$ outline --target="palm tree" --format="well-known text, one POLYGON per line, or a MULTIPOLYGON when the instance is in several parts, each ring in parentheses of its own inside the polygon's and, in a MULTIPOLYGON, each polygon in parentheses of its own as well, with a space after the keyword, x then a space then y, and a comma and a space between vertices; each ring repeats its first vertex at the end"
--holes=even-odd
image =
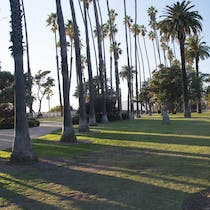
POLYGON ((155 7, 151 6, 152 7, 149 7, 147 11, 148 15, 150 18, 150 22, 149 24, 153 30, 154 34, 155 34, 156 46, 158 54, 159 60, 159 64, 161 64, 162 63, 160 53, 160 48, 158 35, 157 30, 157 22, 156 17, 157 11, 155 7))
POLYGON ((85 28, 86 40, 86 48, 87 60, 88 68, 89 84, 90 102, 89 119, 89 125, 96 125, 95 109, 94 104, 94 88, 93 79, 92 70, 91 55, 90 51, 89 36, 89 32, 87 18, 87 9, 88 5, 87 5, 86 1, 83 1, 83 5, 84 21, 85 28))
POLYGON ((135 69, 134 71, 133 66, 131 67, 124 65, 126 66, 123 66, 121 71, 120 71, 119 75, 123 80, 127 80, 128 90, 127 105, 127 110, 129 115, 131 113, 129 113, 130 111, 130 97, 129 93, 130 95, 129 90, 130 86, 129 81, 131 79, 133 79, 133 74, 135 74, 135 69))
POLYGON ((129 51, 130 61, 130 65, 132 65, 132 48, 131 33, 131 29, 133 21, 133 19, 129 16, 126 15, 124 19, 124 23, 127 28, 129 39, 129 51))
POLYGON ((183 1, 181 2, 173 3, 171 6, 167 5, 163 16, 161 16, 165 18, 159 23, 159 27, 161 30, 161 32, 165 34, 166 38, 167 38, 171 37, 172 39, 177 38, 179 42, 180 48, 181 61, 182 71, 182 82, 183 88, 184 108, 184 116, 187 117, 191 117, 188 88, 187 81, 187 77, 185 63, 185 44, 186 36, 191 34, 192 32, 195 34, 202 30, 201 22, 202 18, 198 13, 197 11, 192 11, 195 5, 191 5, 191 1, 183 1))
POLYGON ((63 107, 62 100, 61 89, 60 78, 59 65, 59 61, 57 45, 57 34, 56 32, 58 27, 57 24, 56 19, 57 21, 57 17, 56 13, 51 13, 48 17, 46 21, 47 25, 47 26, 51 26, 51 30, 54 34, 54 38, 56 54, 56 62, 57 74, 58 84, 59 96, 60 106, 61 116, 63 116, 63 107))
POLYGON ((11 40, 13 45, 11 46, 12 54, 14 58, 15 78, 15 135, 14 142, 10 159, 11 162, 22 162, 36 160, 36 156, 33 154, 31 140, 29 134, 28 124, 26 116, 26 111, 25 88, 24 84, 23 63, 23 49, 22 42, 23 44, 22 35, 22 12, 20 8, 20 0, 10 0, 11 18, 12 29, 11 36, 11 40))
POLYGON ((76 142, 76 139, 73 127, 71 113, 70 107, 69 92, 70 85, 69 82, 68 66, 67 57, 67 46, 66 39, 65 28, 62 11, 61 4, 60 0, 56 0, 57 21, 59 32, 60 41, 61 57, 61 65, 63 81, 63 91, 64 111, 64 119, 63 124, 62 135, 60 141, 65 142, 72 142, 72 143, 76 142))
POLYGON ((73 0, 69 0, 70 4, 72 16, 73 25, 74 29, 74 40, 75 46, 76 64, 77 75, 79 82, 79 111, 80 115, 79 124, 79 131, 81 132, 85 132, 89 131, 89 127, 88 127, 86 111, 85 102, 84 88, 82 76, 82 69, 81 60, 81 56, 80 47, 81 49, 80 43, 78 26, 77 24, 75 12, 73 0))
POLYGON ((33 105, 32 88, 32 80, 30 64, 29 47, 28 35, 28 31, 26 17, 25 11, 24 2, 25 1, 21 0, 22 9, 24 22, 25 33, 26 47, 27 64, 27 68, 28 72, 27 77, 29 85, 29 111, 32 116, 33 114, 33 105))
MULTIPOLYGON (((124 0, 124 11, 125 31, 126 46, 127 56, 127 62, 128 70, 131 70, 129 50, 128 43, 128 34, 127 27, 128 21, 126 21, 127 14, 126 1, 127 0, 124 0)), ((134 114, 133 97, 133 89, 132 85, 131 72, 129 72, 128 85, 129 83, 129 91, 128 89, 130 100, 130 105, 129 103, 130 108, 129 119, 134 119, 134 114)))
MULTIPOLYGON (((186 41, 186 47, 189 54, 191 58, 195 60, 196 74, 197 78, 199 78, 199 62, 201 58, 203 60, 210 57, 210 47, 205 44, 207 43, 203 41, 197 36, 190 36, 186 41)), ((200 87, 197 94, 197 113, 201 113, 202 112, 201 107, 201 98, 200 87)))
POLYGON ((107 123, 108 121, 107 113, 106 109, 106 105, 105 88, 104 74, 103 55, 102 50, 102 46, 100 38, 102 33, 101 32, 101 28, 99 22, 98 12, 96 2, 96 0, 93 0, 94 9, 96 25, 97 36, 98 46, 99 64, 100 81, 101 85, 101 91, 103 100, 102 111, 102 123, 107 123))
POLYGON ((108 25, 109 30, 110 48, 110 72, 111 88, 112 91, 112 53, 113 51, 114 58, 115 76, 116 88, 117 106, 118 114, 121 120, 122 118, 122 106, 121 99, 120 82, 119 76, 118 63, 119 57, 122 52, 121 48, 120 47, 120 43, 117 43, 115 39, 115 36, 117 32, 116 23, 115 25, 116 16, 118 15, 115 11, 114 9, 110 10, 108 0, 107 1, 107 6, 109 18, 108 25))

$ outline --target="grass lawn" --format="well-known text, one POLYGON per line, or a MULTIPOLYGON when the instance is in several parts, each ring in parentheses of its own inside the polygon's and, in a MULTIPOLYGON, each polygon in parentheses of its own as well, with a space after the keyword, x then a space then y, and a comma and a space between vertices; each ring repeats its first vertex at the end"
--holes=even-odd
POLYGON ((181 210, 183 200, 193 193, 210 188, 210 113, 204 113, 201 115, 194 114, 192 119, 185 119, 179 115, 171 116, 171 121, 170 125, 162 125, 160 116, 145 117, 132 121, 116 122, 93 127, 89 133, 77 135, 78 144, 74 145, 58 142, 61 133, 57 132, 42 137, 38 139, 33 140, 33 148, 39 157, 39 161, 31 165, 12 165, 7 162, 11 151, 0 151, 0 208, 9 209, 76 209, 89 210, 128 209, 151 210, 181 210))

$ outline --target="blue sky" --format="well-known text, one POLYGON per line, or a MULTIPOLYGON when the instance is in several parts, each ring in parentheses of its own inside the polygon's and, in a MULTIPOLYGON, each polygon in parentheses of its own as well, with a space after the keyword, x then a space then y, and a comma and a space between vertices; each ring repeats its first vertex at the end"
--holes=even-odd
MULTIPOLYGON (((56 71, 55 54, 54 37, 49 28, 46 27, 46 21, 48 14, 55 11, 55 0, 35 0, 37 1, 29 0, 24 0, 27 18, 30 43, 31 64, 32 74, 35 74, 39 69, 46 70, 51 70, 51 76, 56 79, 56 71)), ((1 33, 0 44, 0 59, 3 70, 8 70, 12 72, 14 71, 13 59, 12 59, 10 51, 8 49, 11 44, 9 41, 10 39, 9 33, 10 29, 10 12, 9 1, 0 0, 0 29, 1 33)), ((158 11, 157 18, 161 15, 165 6, 174 2, 176 2, 171 0, 138 0, 138 23, 147 26, 148 22, 147 9, 152 5, 156 7, 158 11)), ((120 42, 123 53, 118 64, 121 66, 126 65, 126 60, 125 39, 123 21, 123 0, 110 0, 110 7, 115 9, 118 13, 117 22, 119 31, 116 39, 120 42)), ((201 35, 206 42, 210 47, 210 26, 209 22, 210 18, 210 14, 209 10, 210 6, 210 1, 206 0, 193 0, 191 1, 195 6, 195 10, 198 10, 203 18, 203 31, 201 35)), ((69 2, 68 0, 61 0, 65 19, 69 19, 71 16, 69 2)), ((76 13, 78 18, 78 23, 81 31, 83 42, 84 38, 83 23, 81 17, 77 1, 75 0, 76 13)), ((210 73, 210 60, 201 61, 200 71, 210 73)), ((134 18, 134 0, 127 0, 128 15, 134 18)), ((151 42, 147 39, 147 45, 152 68, 154 68, 154 62, 151 42)), ((107 15, 106 1, 104 0, 100 0, 104 20, 107 20, 106 13, 107 15)), ((54 91, 54 95, 51 101, 51 106, 58 105, 58 98, 57 89, 55 86, 54 91)), ((121 81, 121 87, 123 94, 123 100, 126 99, 127 92, 126 83, 121 81)), ((77 105, 77 100, 73 97, 71 97, 71 103, 75 108, 77 105)), ((73 91, 76 84, 75 74, 73 74, 72 91, 73 91)), ((47 110, 47 105, 46 101, 43 110, 47 110)), ((107 49, 109 43, 107 39, 106 43, 107 49)), ((94 13, 90 10, 92 18, 94 13)), ((93 20, 93 25, 95 25, 94 17, 93 20)), ((107 66, 109 66, 108 61, 107 57, 107 66)))

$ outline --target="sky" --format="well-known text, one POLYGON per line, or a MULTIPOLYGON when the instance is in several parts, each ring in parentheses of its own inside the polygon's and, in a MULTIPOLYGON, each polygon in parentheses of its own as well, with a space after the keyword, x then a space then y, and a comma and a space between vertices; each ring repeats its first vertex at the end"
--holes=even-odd
MULTIPOLYGON (((39 70, 50 70, 51 74, 50 76, 54 78, 56 85, 53 89, 54 94, 51 100, 51 107, 59 104, 59 100, 57 88, 55 52, 54 39, 53 33, 51 32, 49 27, 46 26, 46 20, 49 14, 55 11, 55 0, 24 0, 28 29, 31 69, 33 76, 39 70)), ((9 1, 4 0, 0 0, 0 29, 1 33, 0 38, 0 58, 2 69, 3 70, 14 72, 14 61, 8 48, 11 45, 10 40, 10 8, 9 1)), ((138 8, 138 24, 146 26, 148 31, 150 30, 148 25, 149 21, 149 17, 147 15, 147 10, 150 6, 154 6, 158 11, 157 16, 158 20, 163 13, 165 6, 177 2, 172 0, 137 0, 138 8)), ((115 9, 118 14, 116 22, 118 28, 118 32, 116 36, 116 41, 121 42, 122 54, 119 60, 119 70, 124 65, 126 65, 126 56, 125 37, 123 21, 124 14, 123 11, 123 0, 110 0, 110 8, 115 9)), ((209 13, 210 4, 210 0, 190 0, 195 5, 194 10, 197 10, 203 18, 203 29, 201 36, 208 46, 210 46, 210 26, 209 22, 210 18, 210 11, 209 13)), ((74 0, 76 11, 78 25, 81 31, 81 36, 84 46, 85 44, 84 29, 80 11, 78 5, 78 1, 74 0)), ((75 89, 76 83, 75 68, 73 68, 72 82, 71 87, 71 104, 75 109, 78 104, 78 100, 72 96, 75 89)), ((61 0, 65 21, 71 18, 70 6, 68 0, 61 0)), ((146 43, 151 64, 151 68, 154 69, 155 67, 153 56, 152 44, 150 40, 146 38, 146 43)), ((134 0, 127 0, 127 15, 134 19, 134 0)), ((210 59, 200 62, 200 70, 204 73, 210 73, 210 59)), ((103 16, 103 22, 107 21, 107 13, 106 0, 99 0, 103 16)), ((127 86, 125 81, 121 81, 122 99, 126 101, 127 93, 127 86)), ((93 26, 95 26, 95 20, 91 4, 90 10, 93 26)), ((46 100, 44 102, 42 111, 48 111, 48 104, 46 100)), ((109 45, 108 38, 105 43, 107 50, 109 45)), ((109 56, 107 56, 106 62, 109 67, 109 56)), ((37 111, 37 103, 35 103, 34 110, 37 111)), ((146 78, 149 74, 147 68, 146 70, 146 78)), ((94 56, 92 51, 92 61, 94 62, 94 56)), ((84 55, 85 46, 82 51, 84 55)), ((27 71, 26 64, 25 66, 25 71, 27 71)), ((144 60, 146 58, 144 52, 144 60)), ((146 59, 145 61, 145 69, 146 67, 146 59)), ((33 92, 36 92, 35 87, 33 92)), ((178 47, 177 49, 177 55, 178 53, 178 47)))

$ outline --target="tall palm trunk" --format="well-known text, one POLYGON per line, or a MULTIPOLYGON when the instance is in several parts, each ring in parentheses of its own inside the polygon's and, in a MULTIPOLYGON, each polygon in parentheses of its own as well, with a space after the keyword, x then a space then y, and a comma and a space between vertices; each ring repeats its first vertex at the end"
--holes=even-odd
POLYGON ((58 48, 57 47, 57 38, 56 31, 53 33, 55 33, 54 37, 56 52, 56 64, 57 72, 58 84, 59 98, 60 104, 60 108, 61 116, 63 116, 63 105, 62 101, 61 88, 60 79, 59 64, 58 48))
POLYGON ((21 0, 22 8, 24 23, 25 32, 26 46, 27 63, 28 80, 29 84, 29 111, 32 116, 33 114, 33 105, 32 88, 32 80, 30 64, 29 48, 28 33, 27 24, 26 20, 25 9, 23 0, 21 0))
POLYGON ((96 25, 97 33, 98 46, 99 62, 99 68, 101 84, 102 100, 103 100, 102 107, 102 123, 107 123, 108 121, 107 113, 106 108, 106 98, 105 93, 104 76, 104 70, 102 50, 101 39, 100 41, 101 33, 101 28, 99 22, 98 12, 97 9, 96 0, 93 0, 94 9, 96 25))
MULTIPOLYGON (((121 97, 120 84, 118 62, 119 57, 117 51, 117 43, 116 43, 114 34, 111 31, 110 38, 110 42, 112 43, 113 49, 114 59, 115 75, 116 89, 117 105, 118 114, 120 118, 121 120, 122 118, 122 106, 121 97)), ((111 22, 110 12, 109 1, 107 0, 107 6, 109 17, 110 24, 112 24, 111 22)), ((112 78, 111 80, 111 88, 112 86, 112 78)), ((110 62, 112 62, 112 60, 110 57, 110 62)), ((110 27, 112 31, 112 25, 110 27)), ((111 66, 110 67, 111 69, 111 66)))
POLYGON ((26 110, 25 89, 24 85, 23 64, 23 49, 22 42, 23 44, 22 35, 22 17, 19 0, 10 0, 11 17, 12 29, 11 36, 11 40, 13 44, 12 48, 12 52, 14 57, 15 79, 15 135, 14 142, 10 159, 11 162, 18 162, 31 161, 36 159, 32 151, 32 147, 31 140, 29 134, 28 124, 26 116, 26 110))
POLYGON ((151 71, 149 59, 146 45, 145 39, 144 35, 143 37, 144 47, 146 55, 147 63, 148 68, 149 72, 149 76, 151 80, 151 71))
MULTIPOLYGON (((200 84, 199 85, 199 89, 197 91, 197 102, 196 107, 197 105, 196 110, 197 108, 197 113, 202 113, 201 101, 201 97, 200 84)), ((196 76, 198 80, 199 78, 199 55, 197 55, 195 59, 196 72, 196 76)))
MULTIPOLYGON (((134 114, 133 110, 134 112, 133 101, 132 85, 131 79, 132 81, 131 77, 132 77, 130 62, 129 50, 128 43, 128 36, 127 27, 125 23, 125 29, 126 43, 127 59, 127 63, 129 70, 128 80, 129 84, 129 91, 128 89, 129 93, 130 101, 129 107, 130 105, 130 110, 129 119, 134 119, 134 114)), ((124 0, 124 18, 126 19, 127 14, 126 13, 126 0, 124 0)))
POLYGON ((89 119, 89 125, 96 125, 95 109, 94 104, 94 87, 93 82, 92 69, 91 58, 89 42, 89 34, 87 18, 87 4, 84 0, 83 4, 85 28, 86 40, 86 50, 87 58, 88 68, 89 84, 90 102, 89 119))
POLYGON ((75 46, 76 64, 77 75, 79 82, 79 111, 80 115, 79 124, 79 131, 81 132, 85 132, 89 131, 89 127, 88 127, 86 110, 85 103, 85 98, 83 81, 82 72, 81 58, 80 45, 79 35, 78 26, 77 24, 75 12, 73 0, 69 0, 70 4, 72 16, 73 25, 74 29, 74 40, 75 46))
MULTIPOLYGON (((138 72, 137 57, 137 35, 138 34, 134 33, 135 50, 135 71, 136 87, 136 107, 137 117, 140 117, 139 104, 139 97, 138 82, 138 72)), ((137 25, 137 0, 135 0, 135 25, 137 25)))
POLYGON ((181 61, 182 71, 182 79, 183 91, 184 107, 184 117, 186 118, 190 118, 191 116, 189 100, 189 94, 188 92, 187 77, 185 63, 185 48, 184 50, 185 43, 185 39, 183 38, 179 38, 180 48, 181 61))
POLYGON ((160 53, 160 46, 159 41, 158 34, 156 29, 154 29, 155 36, 156 46, 158 54, 159 61, 159 65, 162 64, 160 53))
MULTIPOLYGON (((104 63, 103 61, 104 67, 104 79, 106 95, 107 95, 108 91, 107 78, 107 72, 106 59, 106 55, 105 40, 103 35, 102 43, 103 57, 104 63)), ((103 26, 103 22, 101 8, 98 0, 96 1, 97 3, 98 9, 100 20, 100 25, 103 26)))
POLYGON ((67 56, 67 49, 66 38, 64 22, 63 17, 60 0, 56 0, 57 20, 59 32, 60 41, 61 57, 61 65, 63 80, 63 91, 64 111, 64 119, 63 123, 62 135, 60 141, 65 142, 72 142, 72 143, 76 142, 76 139, 73 127, 71 113, 70 107, 69 92, 69 86, 70 88, 69 81, 68 67, 67 56))
POLYGON ((153 50, 155 60, 155 64, 156 70, 158 68, 156 55, 155 46, 154 40, 152 40, 153 50))

